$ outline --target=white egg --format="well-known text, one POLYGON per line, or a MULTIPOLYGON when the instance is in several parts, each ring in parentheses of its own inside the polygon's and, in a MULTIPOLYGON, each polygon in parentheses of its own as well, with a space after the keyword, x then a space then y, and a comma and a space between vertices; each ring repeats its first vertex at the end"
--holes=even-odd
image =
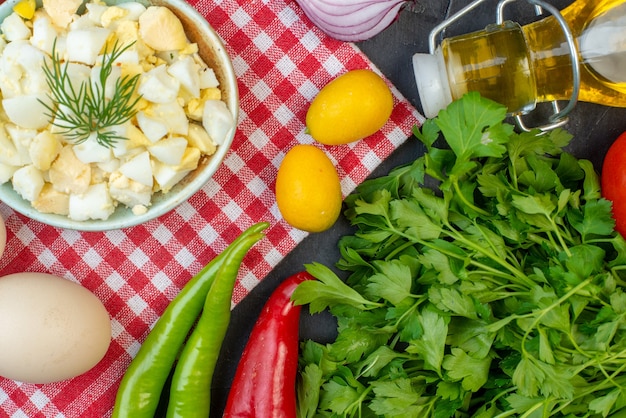
POLYGON ((0 376, 22 382, 35 383, 48 383, 65 380, 85 373, 95 366, 106 354, 111 340, 111 325, 108 313, 99 299, 87 289, 71 281, 48 274, 47 273, 13 273, 0 278, 0 354, 0 376))

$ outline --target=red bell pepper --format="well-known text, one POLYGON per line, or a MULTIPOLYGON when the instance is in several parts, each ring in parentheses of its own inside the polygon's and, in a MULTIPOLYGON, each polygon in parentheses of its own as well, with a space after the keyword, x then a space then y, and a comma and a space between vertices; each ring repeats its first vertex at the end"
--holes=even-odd
POLYGON ((285 418, 296 417, 296 391, 295 387, 298 362, 300 306, 295 306, 291 300, 293 292, 300 282, 315 278, 306 272, 300 272, 288 278, 276 288, 266 303, 252 330, 248 341, 245 347, 233 380, 224 413, 222 418, 238 418, 247 417, 270 418, 275 417, 285 418))

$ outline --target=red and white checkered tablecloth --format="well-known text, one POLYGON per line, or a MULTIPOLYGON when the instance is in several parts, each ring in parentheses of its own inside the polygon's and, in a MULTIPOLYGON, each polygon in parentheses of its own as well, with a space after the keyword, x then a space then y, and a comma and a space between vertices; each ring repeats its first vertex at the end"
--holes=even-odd
MULTIPOLYGON (((24 384, 0 377, 0 417, 105 417, 110 415, 120 379, 153 323, 184 284, 243 230, 257 221, 269 221, 271 225, 266 237, 254 247, 244 262, 233 300, 237 304, 288 253, 307 235, 292 228, 282 220, 274 198, 274 181, 278 167, 286 151, 295 144, 314 142, 304 131, 306 108, 322 86, 349 69, 375 67, 354 44, 332 40, 313 26, 293 0, 190 0, 225 41, 239 80, 241 110, 238 131, 231 151, 212 180, 190 199, 172 212, 141 226, 99 233, 57 229, 26 218, 0 203, 0 214, 5 220, 8 234, 7 249, 0 261, 0 275, 24 271, 48 272, 80 283, 100 298, 108 310, 112 321, 113 340, 105 357, 95 368, 83 375, 67 381, 44 385, 24 384)), ((339 169, 344 194, 350 193, 377 165, 410 136, 412 127, 422 122, 422 117, 392 85, 396 104, 390 121, 378 134, 350 145, 324 148, 339 169)))

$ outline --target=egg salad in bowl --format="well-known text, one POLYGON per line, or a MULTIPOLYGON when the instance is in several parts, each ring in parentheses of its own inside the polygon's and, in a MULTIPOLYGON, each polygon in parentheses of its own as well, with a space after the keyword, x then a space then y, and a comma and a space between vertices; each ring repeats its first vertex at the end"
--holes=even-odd
POLYGON ((83 230, 109 230, 137 225, 170 211, 200 189, 219 167, 232 142, 235 133, 239 102, 235 75, 222 41, 200 14, 184 0, 42 0, 19 0, 0 5, 0 200, 22 214, 53 226, 83 230))

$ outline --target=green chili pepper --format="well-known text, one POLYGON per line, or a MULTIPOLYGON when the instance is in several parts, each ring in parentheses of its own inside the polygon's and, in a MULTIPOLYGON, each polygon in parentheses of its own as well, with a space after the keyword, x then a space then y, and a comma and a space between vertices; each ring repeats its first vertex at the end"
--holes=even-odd
POLYGON ((212 379, 221 347, 230 321, 231 311, 231 303, 234 285, 238 276, 239 269, 244 254, 228 251, 207 296, 202 313, 196 325, 184 347, 179 358, 173 375, 166 418, 208 417, 210 410, 210 393, 212 379))
POLYGON ((202 310, 207 295, 226 257, 236 254, 241 257, 264 235, 260 233, 270 225, 266 222, 259 222, 246 230, 186 284, 179 294, 173 299, 148 335, 126 372, 119 387, 113 412, 113 418, 127 417, 132 418, 152 418, 158 406, 163 388, 181 348, 202 310))

